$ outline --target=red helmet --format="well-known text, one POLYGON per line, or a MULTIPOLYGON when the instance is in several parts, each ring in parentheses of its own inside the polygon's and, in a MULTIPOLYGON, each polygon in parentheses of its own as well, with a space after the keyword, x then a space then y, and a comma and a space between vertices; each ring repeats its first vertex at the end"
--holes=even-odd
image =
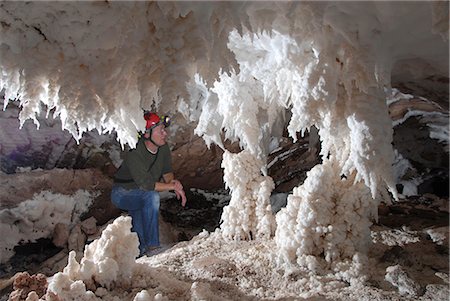
POLYGON ((151 129, 155 127, 159 124, 161 120, 159 116, 157 114, 150 112, 145 112, 144 114, 144 118, 146 121, 146 125, 145 129, 147 130, 151 129))
POLYGON ((145 126, 146 131, 149 131, 155 127, 162 123, 166 127, 168 127, 170 124, 170 118, 167 116, 162 116, 160 117, 155 113, 147 111, 145 111, 144 114, 144 118, 146 121, 146 128, 145 126))

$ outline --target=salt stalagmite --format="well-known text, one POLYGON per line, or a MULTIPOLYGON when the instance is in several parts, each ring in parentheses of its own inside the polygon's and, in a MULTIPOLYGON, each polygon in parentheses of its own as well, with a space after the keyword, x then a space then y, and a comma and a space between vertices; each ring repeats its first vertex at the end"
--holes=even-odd
POLYGON ((233 154, 229 152, 225 152, 223 157, 222 166, 224 169, 224 180, 232 195, 229 205, 224 208, 222 215, 222 219, 221 232, 223 237, 238 240, 260 239, 264 238, 269 239, 273 233, 275 228, 275 222, 269 202, 270 194, 274 187, 273 179, 269 177, 261 175, 262 162, 248 151, 243 151, 237 154, 233 154))
POLYGON ((115 286, 122 286, 129 287, 131 284, 133 273, 136 266, 135 258, 139 255, 138 246, 138 239, 136 234, 131 232, 131 217, 121 217, 118 218, 104 230, 101 237, 93 242, 89 245, 87 245, 80 263, 77 262, 74 251, 70 251, 68 265, 64 268, 63 272, 56 273, 49 282, 47 295, 49 299, 53 295, 58 296, 59 300, 101 300, 93 294, 99 289, 106 288, 110 290, 115 286))
POLYGON ((280 253, 280 262, 290 263, 295 261, 300 266, 315 272, 321 272, 325 269, 336 268, 336 263, 345 259, 352 259, 355 254, 359 254, 358 259, 366 253, 370 240, 369 218, 375 217, 377 213, 377 202, 371 198, 369 189, 361 182, 354 184, 354 176, 347 179, 341 179, 339 169, 336 163, 326 159, 323 164, 315 166, 308 174, 307 178, 301 186, 294 188, 293 194, 288 197, 287 207, 282 209, 277 216, 277 231, 275 237, 280 253))

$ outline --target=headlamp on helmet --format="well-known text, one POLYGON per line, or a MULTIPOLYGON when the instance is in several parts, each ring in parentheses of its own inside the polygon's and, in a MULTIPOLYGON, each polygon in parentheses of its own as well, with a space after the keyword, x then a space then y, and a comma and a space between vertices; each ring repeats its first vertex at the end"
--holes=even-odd
POLYGON ((166 115, 162 115, 161 117, 160 115, 161 123, 166 127, 170 126, 171 122, 171 118, 170 117, 166 115))

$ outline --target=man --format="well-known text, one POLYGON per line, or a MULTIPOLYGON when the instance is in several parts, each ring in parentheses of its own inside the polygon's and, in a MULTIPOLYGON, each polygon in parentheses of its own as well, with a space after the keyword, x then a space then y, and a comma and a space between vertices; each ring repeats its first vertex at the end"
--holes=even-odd
POLYGON ((146 130, 139 140, 135 149, 129 151, 125 156, 122 164, 116 173, 112 190, 111 198, 114 205, 119 208, 128 211, 132 219, 132 231, 136 232, 138 236, 140 244, 140 255, 142 255, 150 248, 154 248, 159 246, 159 223, 158 219, 159 215, 160 197, 158 192, 171 190, 175 191, 177 198, 181 200, 181 205, 184 207, 186 203, 186 197, 181 182, 175 179, 172 171, 170 150, 166 142, 167 135, 166 128, 170 123, 168 117, 159 117, 156 113, 145 112, 144 117, 146 121, 146 130))

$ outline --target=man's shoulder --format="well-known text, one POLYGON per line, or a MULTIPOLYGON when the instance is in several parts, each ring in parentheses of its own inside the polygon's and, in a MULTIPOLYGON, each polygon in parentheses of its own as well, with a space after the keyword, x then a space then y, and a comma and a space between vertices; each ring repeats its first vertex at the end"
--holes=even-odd
POLYGON ((135 147, 135 148, 130 149, 126 154, 126 157, 136 157, 136 156, 140 157, 144 154, 146 150, 144 142, 140 139, 137 143, 135 147))

